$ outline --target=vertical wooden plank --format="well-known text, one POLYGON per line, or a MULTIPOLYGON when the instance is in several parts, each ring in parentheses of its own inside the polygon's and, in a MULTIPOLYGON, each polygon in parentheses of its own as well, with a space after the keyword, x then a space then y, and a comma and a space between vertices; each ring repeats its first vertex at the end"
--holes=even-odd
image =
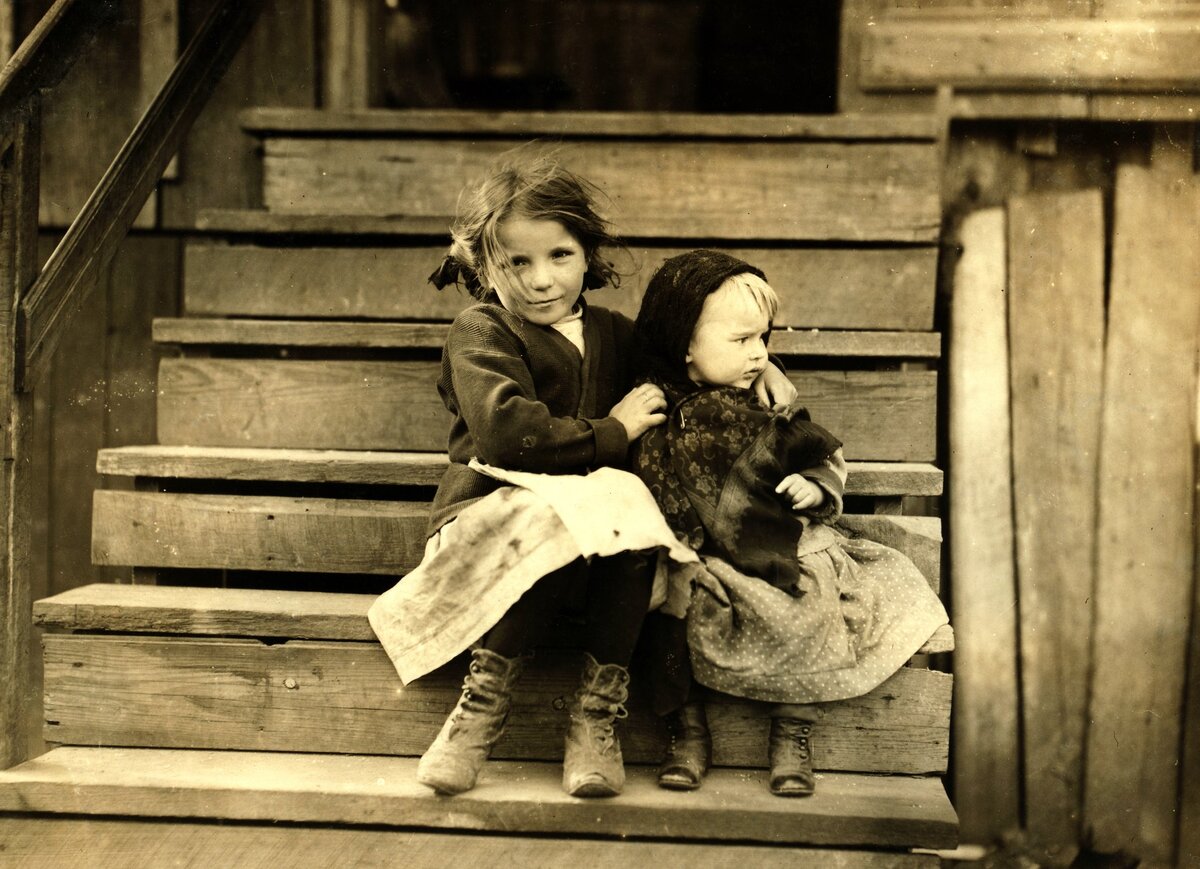
POLYGON ((0 66, 6 63, 15 50, 17 42, 16 29, 16 0, 0 0, 0 66))
POLYGON ((55 594, 98 579, 91 563, 90 545, 91 523, 91 493, 102 482, 95 470, 95 454, 104 444, 106 384, 106 334, 109 314, 107 288, 111 279, 111 267, 98 277, 96 290, 88 295, 78 316, 68 324, 60 346, 71 351, 57 354, 53 360, 47 377, 51 398, 51 488, 49 500, 49 529, 51 537, 50 592, 55 594))
POLYGON ((1098 851, 1126 851, 1150 863, 1170 864, 1175 850, 1183 680, 1193 583, 1193 410, 1200 296, 1200 186, 1189 172, 1126 165, 1118 168, 1101 442, 1096 608, 1085 796, 1085 828, 1098 851))
MULTIPOLYGON (((1196 579, 1191 610, 1190 648, 1183 725, 1183 754, 1182 758, 1179 821, 1178 866, 1200 865, 1200 579, 1196 579)), ((1195 480, 1193 507, 1193 530, 1197 563, 1200 564, 1200 475, 1195 480)), ((1194 444, 1193 461, 1200 462, 1200 384, 1198 382, 1193 433, 1194 444)), ((1200 371, 1200 355, 1196 360, 1200 371)))
POLYGON ((1026 828, 1031 842, 1052 865, 1069 865, 1079 846, 1094 568, 1096 478, 1103 374, 1105 233, 1101 192, 1091 190, 1064 194, 1033 194, 1011 200, 1008 207, 1009 323, 1013 473, 1016 531, 1026 828))
MULTIPOLYGON (((180 179, 160 189, 161 225, 172 230, 193 228, 197 211, 202 208, 251 208, 261 206, 261 179, 257 143, 239 129, 237 111, 252 106, 280 106, 315 107, 317 95, 314 0, 278 0, 268 3, 207 104, 194 123, 180 152, 180 179)), ((182 6, 182 28, 185 41, 202 24, 212 4, 196 0, 182 6)))
POLYGON ((26 117, 5 118, 6 133, 12 131, 12 144, 0 154, 0 422, 3 465, 0 469, 0 623, 0 768, 6 768, 24 759, 25 741, 24 725, 30 687, 31 598, 30 593, 30 464, 29 445, 32 400, 29 394, 16 392, 17 339, 20 329, 16 316, 22 292, 33 282, 37 268, 37 226, 40 147, 40 106, 33 100, 26 117))
POLYGON ((962 221, 960 236, 963 252, 955 273, 949 346, 950 458, 948 485, 951 514, 950 537, 952 622, 956 632, 954 723, 955 802, 959 813, 963 842, 993 843, 1019 826, 1017 652, 1011 482, 1010 475, 1009 377, 1005 296, 1005 220, 1002 208, 974 212, 962 221))
POLYGON ((322 89, 324 107, 334 109, 357 109, 378 105, 378 89, 379 77, 377 73, 379 21, 378 4, 370 0, 324 0, 323 15, 325 46, 322 89))
MULTIPOLYGON (((141 9, 139 37, 140 82, 138 104, 139 110, 143 111, 149 106, 175 66, 179 52, 179 0, 141 0, 141 9)), ((169 162, 161 177, 165 180, 175 179, 178 174, 178 159, 169 162)), ((157 194, 148 199, 148 207, 157 207, 157 194)))

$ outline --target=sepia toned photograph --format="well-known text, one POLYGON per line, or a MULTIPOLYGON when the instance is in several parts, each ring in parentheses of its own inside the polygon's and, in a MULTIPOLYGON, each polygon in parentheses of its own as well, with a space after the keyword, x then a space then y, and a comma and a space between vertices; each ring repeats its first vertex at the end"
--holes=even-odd
POLYGON ((806 867, 840 869, 1200 869, 1200 489, 1200 0, 0 0, 0 579, 0 867, 806 867))

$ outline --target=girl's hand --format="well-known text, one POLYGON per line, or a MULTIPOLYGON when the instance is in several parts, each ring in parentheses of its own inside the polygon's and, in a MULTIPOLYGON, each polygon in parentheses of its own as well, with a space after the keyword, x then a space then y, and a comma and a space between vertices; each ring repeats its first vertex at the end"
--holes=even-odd
POLYGON ((776 488, 775 492, 781 494, 792 502, 792 509, 801 510, 819 507, 825 502, 826 495, 823 489, 812 481, 798 474, 791 474, 783 479, 776 488))
POLYGON ((758 400, 765 406, 774 410, 783 410, 795 400, 797 391, 795 387, 783 372, 778 369, 774 364, 768 363, 763 372, 757 377, 752 386, 758 400))
POLYGON ((626 430, 630 444, 652 427, 662 424, 667 418, 664 412, 667 406, 665 395, 660 387, 646 382, 634 388, 611 410, 610 415, 620 421, 626 430))

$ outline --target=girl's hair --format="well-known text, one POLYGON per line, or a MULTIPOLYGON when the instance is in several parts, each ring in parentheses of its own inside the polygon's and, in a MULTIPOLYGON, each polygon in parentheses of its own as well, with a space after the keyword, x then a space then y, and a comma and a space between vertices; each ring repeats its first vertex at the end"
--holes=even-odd
POLYGON ((508 280, 509 265, 498 237, 498 225, 508 217, 557 220, 575 237, 585 252, 587 267, 583 280, 584 290, 619 284, 619 276, 612 264, 599 256, 602 245, 621 246, 607 220, 600 216, 595 203, 604 196, 598 187, 562 166, 553 152, 531 152, 526 145, 503 154, 483 179, 465 189, 459 197, 457 215, 451 226, 452 242, 443 264, 429 279, 440 289, 449 283, 462 283, 475 299, 487 299, 495 286, 504 286, 508 280))
POLYGON ((666 260, 649 280, 635 324, 641 376, 670 383, 684 384, 688 382, 685 358, 691 338, 708 296, 731 280, 747 291, 772 322, 778 309, 778 298, 761 270, 723 252, 708 250, 693 250, 666 260))

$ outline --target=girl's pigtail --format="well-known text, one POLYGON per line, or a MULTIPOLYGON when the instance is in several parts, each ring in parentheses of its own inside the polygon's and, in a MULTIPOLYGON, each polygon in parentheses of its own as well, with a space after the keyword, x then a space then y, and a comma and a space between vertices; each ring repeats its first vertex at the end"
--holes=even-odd
POLYGON ((462 280, 462 269, 458 260, 451 255, 447 254, 437 269, 428 277, 428 281, 434 285, 436 289, 440 291, 450 284, 459 284, 462 280))

